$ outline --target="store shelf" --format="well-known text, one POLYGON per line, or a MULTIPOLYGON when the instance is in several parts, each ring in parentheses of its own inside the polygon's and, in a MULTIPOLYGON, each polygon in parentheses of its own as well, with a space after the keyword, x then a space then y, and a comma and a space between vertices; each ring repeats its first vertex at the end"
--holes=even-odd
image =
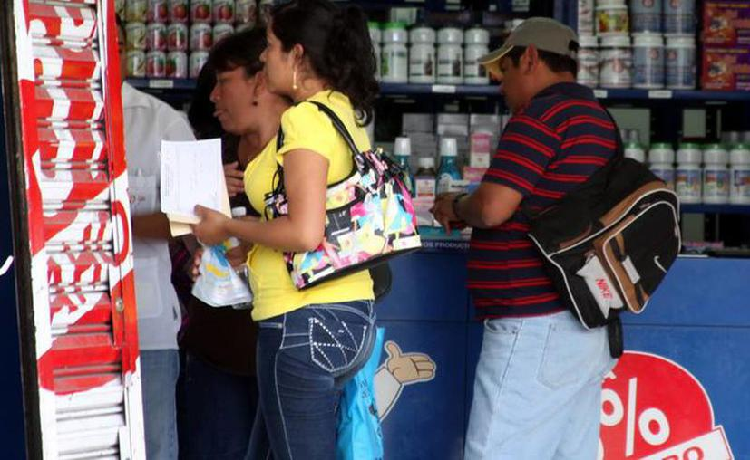
POLYGON ((196 81, 191 79, 157 79, 135 78, 131 78, 126 80, 135 88, 145 90, 167 90, 192 91, 196 88, 196 81))
MULTIPOLYGON (((661 100, 735 102, 750 102, 750 91, 729 92, 719 91, 706 91, 634 90, 629 89, 625 90, 595 90, 596 96, 601 99, 626 101, 631 100, 647 100, 656 101, 661 100)), ((433 84, 388 83, 380 82, 381 95, 388 96, 433 95, 449 95, 491 97, 501 97, 499 90, 499 85, 455 85, 433 84)), ((188 79, 131 79, 127 80, 136 88, 147 90, 166 90, 191 91, 195 89, 195 81, 188 79)))
POLYGON ((706 102, 711 101, 723 102, 728 101, 735 102, 750 101, 750 91, 711 91, 689 90, 637 90, 633 89, 613 90, 605 90, 599 89, 595 91, 596 97, 600 99, 623 100, 650 100, 654 101, 663 100, 700 101, 706 102))
POLYGON ((750 205, 732 205, 728 204, 720 205, 692 204, 684 204, 680 206, 681 213, 700 214, 727 214, 746 215, 750 215, 750 205))

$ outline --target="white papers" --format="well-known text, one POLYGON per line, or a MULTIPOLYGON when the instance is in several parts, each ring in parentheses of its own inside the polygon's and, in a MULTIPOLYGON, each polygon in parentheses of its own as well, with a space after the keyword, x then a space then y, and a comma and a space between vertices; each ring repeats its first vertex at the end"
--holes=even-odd
POLYGON ((229 215, 229 204, 221 158, 221 139, 215 139, 196 141, 161 141, 161 211, 166 214, 172 223, 197 224, 200 220, 194 213, 195 205, 201 205, 229 215))

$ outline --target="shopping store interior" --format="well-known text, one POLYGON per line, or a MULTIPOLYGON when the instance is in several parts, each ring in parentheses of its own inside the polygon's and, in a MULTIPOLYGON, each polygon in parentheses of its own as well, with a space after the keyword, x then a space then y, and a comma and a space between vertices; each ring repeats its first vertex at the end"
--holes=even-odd
MULTIPOLYGON (((475 310, 465 286, 470 231, 444 232, 429 212, 438 191, 473 191, 481 181, 510 115, 499 86, 476 60, 497 46, 528 17, 549 16, 575 29, 580 39, 578 82, 591 88, 601 104, 611 112, 620 129, 625 156, 644 163, 678 195, 683 251, 642 315, 623 315, 626 353, 603 383, 600 458, 607 460, 630 458, 750 458, 750 392, 750 360, 745 359, 750 341, 750 282, 750 67, 750 2, 739 0, 352 0, 335 3, 360 5, 368 17, 380 88, 373 122, 367 126, 371 141, 409 170, 424 249, 390 261, 393 282, 389 293, 377 306, 378 323, 405 354, 431 363, 430 377, 402 383, 382 424, 387 459, 461 459, 476 364, 481 350, 482 323, 474 320, 475 310)), ((57 317, 69 304, 53 307, 53 332, 40 326, 50 315, 47 303, 39 315, 39 298, 81 293, 62 281, 78 268, 62 264, 61 275, 45 265, 53 289, 40 285, 45 276, 32 277, 32 268, 41 258, 28 255, 48 242, 30 244, 37 222, 62 227, 77 219, 52 221, 65 211, 96 214, 92 224, 111 233, 111 196, 90 206, 35 209, 24 194, 33 157, 25 148, 19 105, 39 103, 16 82, 24 50, 13 40, 26 2, 15 0, 17 17, 0 10, 0 73, 5 111, 0 113, 2 167, 0 173, 11 178, 1 191, 13 221, 4 223, 0 258, 16 250, 16 264, 0 282, 0 299, 15 299, 18 309, 3 309, 0 334, 14 358, 0 361, 1 367, 20 370, 0 378, 0 392, 25 396, 0 417, 0 426, 12 427, 0 435, 14 455, 52 449, 47 430, 65 426, 59 451, 76 459, 119 454, 128 448, 123 426, 129 423, 121 392, 105 402, 118 405, 115 423, 96 432, 98 450, 79 448, 94 438, 84 425, 76 426, 68 396, 82 387, 53 388, 60 412, 44 409, 45 390, 36 393, 37 371, 50 387, 78 379, 123 373, 125 353, 104 353, 109 360, 71 370, 55 361, 74 353, 77 359, 123 346, 113 338, 127 328, 114 299, 106 274, 111 267, 113 244, 84 247, 96 255, 98 289, 105 293, 91 322, 81 326, 73 316, 57 317), (68 336, 78 334, 47 359, 33 348, 68 336), (22 445, 24 418, 27 442, 22 445)), ((264 24, 275 0, 89 0, 68 2, 32 0, 30 4, 85 10, 93 34, 96 15, 112 4, 124 24, 125 82, 186 112, 194 97, 197 77, 214 44, 229 34, 264 24)), ((39 197, 115 185, 108 160, 127 172, 111 147, 111 136, 84 145, 102 155, 86 165, 101 174, 77 188, 82 173, 44 176, 39 197)), ((98 97, 99 120, 86 120, 86 127, 112 134, 106 67, 100 75, 80 77, 98 97)), ((117 54, 102 43, 103 34, 84 42, 96 72, 117 54)), ((42 55, 44 66, 34 67, 38 86, 53 81, 58 56, 42 55)), ((51 156, 40 166, 47 171, 76 169, 51 156)), ((52 120, 40 116, 39 133, 52 120)), ((63 246, 77 258, 80 246, 63 246)), ((31 33, 35 46, 50 44, 31 33)), ((89 415, 100 417, 105 410, 98 406, 89 415)), ((75 149, 80 139, 48 139, 70 141, 75 149)), ((49 102, 55 95, 34 96, 49 102)))

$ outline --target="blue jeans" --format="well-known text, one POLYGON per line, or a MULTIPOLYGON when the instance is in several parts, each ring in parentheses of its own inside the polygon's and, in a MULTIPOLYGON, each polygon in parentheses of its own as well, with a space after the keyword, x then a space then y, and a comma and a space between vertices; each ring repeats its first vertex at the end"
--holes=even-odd
POLYGON ((259 410, 251 438, 248 456, 250 460, 266 460, 271 452, 275 460, 331 460, 335 458, 338 404, 343 386, 365 363, 372 351, 375 329, 375 316, 371 300, 342 303, 315 304, 260 322, 257 355, 259 391, 259 410))
POLYGON ((142 368, 142 395, 146 452, 146 459, 176 460, 178 456, 178 442, 176 422, 176 385, 179 374, 179 357, 178 350, 142 350, 140 355, 142 368))
POLYGON ((573 317, 568 311, 550 315, 523 319, 511 318, 485 321, 482 348, 477 368, 471 412, 467 431, 464 455, 464 460, 539 460, 552 459, 593 460, 597 459, 602 379, 614 366, 616 360, 610 359, 606 327, 587 331, 573 317))
POLYGON ((257 407, 257 381, 255 376, 236 375, 222 370, 187 352, 181 392, 179 421, 180 439, 180 459, 185 460, 235 460, 245 458, 257 407))

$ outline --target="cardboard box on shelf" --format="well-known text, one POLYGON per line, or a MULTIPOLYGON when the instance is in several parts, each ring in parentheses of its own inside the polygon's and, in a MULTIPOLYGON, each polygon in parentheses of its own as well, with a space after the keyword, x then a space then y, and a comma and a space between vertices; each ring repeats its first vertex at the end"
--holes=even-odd
POLYGON ((746 45, 750 44, 750 2, 734 0, 706 0, 703 7, 703 17, 704 29, 702 35, 703 42, 708 46, 720 45, 725 46, 746 45))
POLYGON ((745 91, 750 90, 750 45, 730 47, 704 47, 701 80, 701 87, 705 90, 736 91, 745 91))
POLYGON ((483 130, 473 131, 470 137, 470 166, 476 168, 485 168, 489 167, 491 157, 493 137, 493 133, 483 130))
POLYGON ((434 115, 430 113, 403 113, 403 126, 402 130, 405 132, 421 132, 430 133, 434 131, 434 115))

